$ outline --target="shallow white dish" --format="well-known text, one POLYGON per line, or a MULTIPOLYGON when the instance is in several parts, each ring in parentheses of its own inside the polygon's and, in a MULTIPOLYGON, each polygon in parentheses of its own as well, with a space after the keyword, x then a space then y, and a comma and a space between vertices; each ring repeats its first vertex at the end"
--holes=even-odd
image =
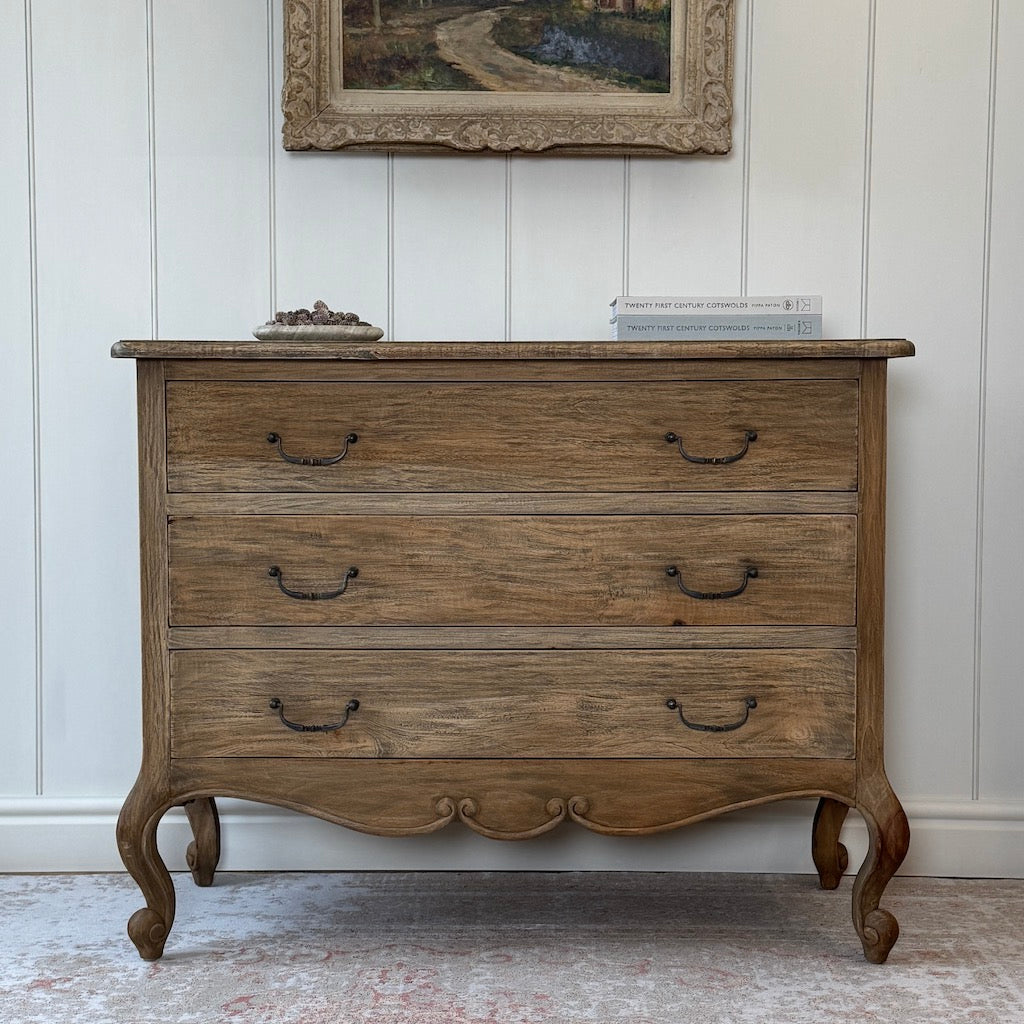
POLYGON ((384 333, 383 329, 370 325, 331 325, 309 324, 291 326, 278 323, 258 325, 252 332, 257 339, 267 341, 306 341, 310 340, 371 341, 380 339, 384 333))

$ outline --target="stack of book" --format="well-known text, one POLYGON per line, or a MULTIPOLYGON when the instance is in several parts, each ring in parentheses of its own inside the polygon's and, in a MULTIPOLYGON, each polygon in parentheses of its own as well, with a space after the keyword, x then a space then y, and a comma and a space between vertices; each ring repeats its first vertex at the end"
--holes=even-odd
POLYGON ((749 340, 818 339, 822 337, 821 296, 795 295, 791 296, 695 297, 653 296, 619 296, 612 303, 612 340, 687 340, 744 339, 749 340))

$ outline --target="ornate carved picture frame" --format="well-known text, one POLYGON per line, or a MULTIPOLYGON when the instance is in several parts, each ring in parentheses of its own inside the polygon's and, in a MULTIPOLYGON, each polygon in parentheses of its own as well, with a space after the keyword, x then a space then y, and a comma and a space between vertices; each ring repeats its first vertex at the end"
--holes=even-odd
POLYGON ((309 0, 284 0, 284 148, 288 150, 356 150, 659 155, 729 152, 731 141, 734 17, 733 0, 503 0, 309 0))

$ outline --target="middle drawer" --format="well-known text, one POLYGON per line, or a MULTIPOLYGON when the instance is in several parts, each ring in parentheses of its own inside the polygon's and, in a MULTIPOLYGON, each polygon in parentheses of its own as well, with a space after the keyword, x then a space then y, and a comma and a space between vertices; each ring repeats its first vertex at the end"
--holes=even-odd
POLYGON ((855 517, 846 515, 610 516, 209 516, 172 518, 169 522, 169 593, 171 626, 292 625, 852 625, 855 621, 855 517))

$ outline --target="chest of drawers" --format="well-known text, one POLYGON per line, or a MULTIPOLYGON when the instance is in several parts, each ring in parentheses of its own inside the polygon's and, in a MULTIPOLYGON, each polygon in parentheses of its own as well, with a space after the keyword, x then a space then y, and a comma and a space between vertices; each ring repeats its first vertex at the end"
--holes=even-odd
POLYGON ((866 820, 871 846, 853 887, 853 920, 869 961, 884 962, 899 930, 878 901, 908 849, 908 827, 883 766, 883 601, 886 359, 914 353, 909 342, 375 344, 127 341, 113 355, 138 359, 143 635, 143 762, 117 827, 120 853, 147 902, 129 921, 129 933, 143 958, 159 958, 174 917, 174 887, 154 841, 157 824, 169 807, 183 805, 195 833, 187 855, 196 882, 210 884, 219 856, 218 795, 269 802, 380 836, 425 833, 458 822, 490 838, 527 840, 569 821, 612 836, 651 834, 734 809, 786 798, 819 797, 811 848, 822 885, 835 888, 847 865, 838 833, 851 806, 866 820))

